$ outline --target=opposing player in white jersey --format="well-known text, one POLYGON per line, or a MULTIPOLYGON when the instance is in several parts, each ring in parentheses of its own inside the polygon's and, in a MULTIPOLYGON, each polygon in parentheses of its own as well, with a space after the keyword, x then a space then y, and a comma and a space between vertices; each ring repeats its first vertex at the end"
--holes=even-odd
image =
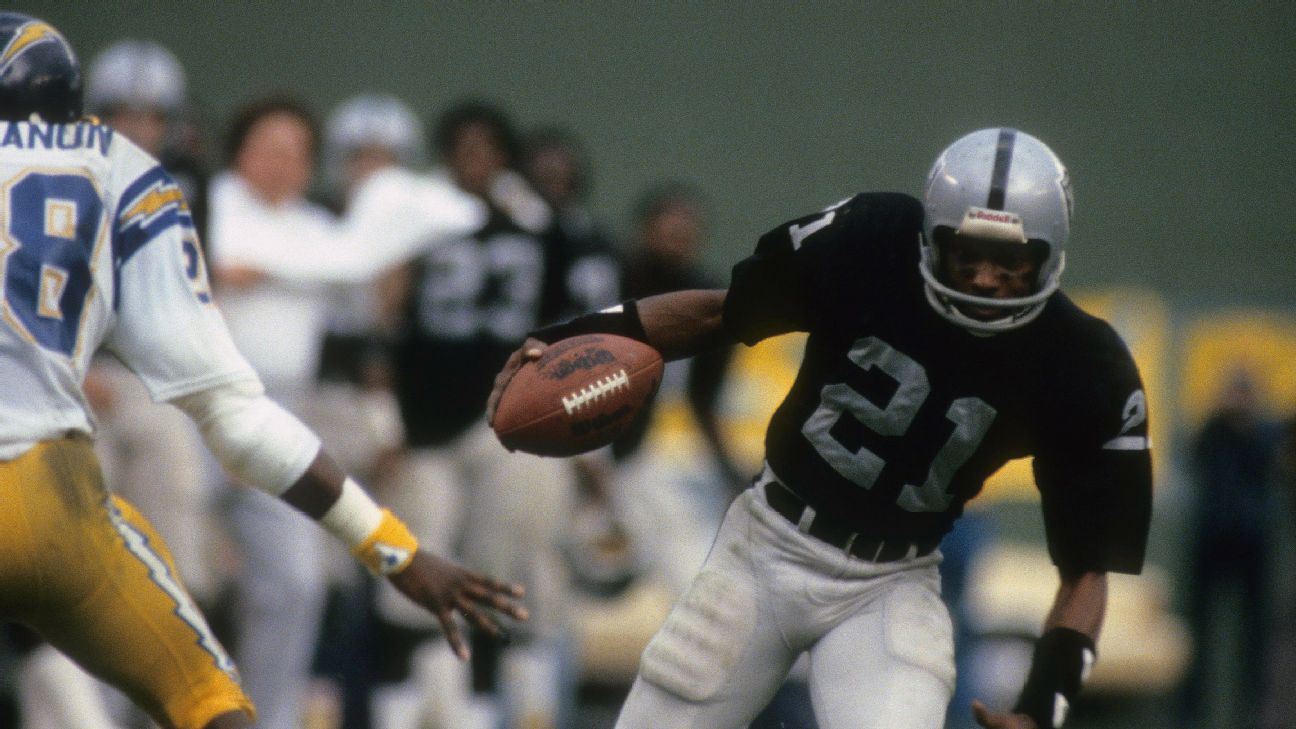
POLYGON ((233 345, 208 289, 203 260, 183 195, 157 162, 110 128, 81 118, 81 73, 70 46, 52 26, 24 15, 0 12, 0 320, 0 578, 0 621, 25 623, 86 668, 122 689, 164 727, 180 729, 237 729, 253 725, 254 709, 238 686, 235 668, 185 591, 163 541, 131 505, 107 491, 89 443, 94 427, 80 386, 91 355, 102 346, 138 374, 154 399, 174 403, 192 417, 223 466, 240 480, 281 497, 350 545, 359 559, 437 616, 462 658, 468 654, 456 613, 485 631, 498 631, 490 609, 524 620, 527 612, 514 602, 522 588, 481 577, 423 550, 392 512, 381 509, 333 463, 309 428, 264 396, 260 382, 233 345))

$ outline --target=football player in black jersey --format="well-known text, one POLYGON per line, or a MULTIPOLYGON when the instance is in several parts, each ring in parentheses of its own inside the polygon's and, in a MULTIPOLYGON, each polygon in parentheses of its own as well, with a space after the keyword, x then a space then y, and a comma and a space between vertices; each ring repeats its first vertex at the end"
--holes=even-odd
MULTIPOLYGON (((409 526, 422 541, 449 549, 460 547, 465 563, 497 566, 500 574, 526 575, 534 621, 517 633, 502 654, 491 640, 474 646, 473 695, 454 695, 454 687, 467 684, 447 645, 434 643, 414 653, 413 677, 432 723, 462 729, 499 726, 494 676, 508 677, 505 726, 556 726, 561 684, 561 645, 569 603, 567 578, 559 546, 576 493, 573 463, 506 451, 486 424, 484 407, 496 371, 527 332, 545 322, 614 303, 618 297, 617 267, 605 248, 574 245, 556 229, 553 211, 516 170, 520 146, 510 119, 494 105, 473 101, 452 106, 439 119, 435 142, 453 186, 484 204, 486 222, 475 231, 428 247, 401 275, 388 278, 388 290, 404 289, 401 321, 392 351, 394 386, 409 448, 392 500, 414 515, 409 526)), ((403 605, 396 591, 383 587, 378 596, 379 612, 387 621, 408 628, 436 628, 435 622, 403 605)))
POLYGON ((1028 134, 1008 128, 974 131, 943 151, 930 172, 922 201, 903 194, 865 193, 775 228, 760 239, 753 255, 735 265, 729 289, 682 291, 643 299, 534 332, 497 378, 496 395, 522 360, 538 356, 545 343, 583 331, 610 331, 640 338, 675 359, 733 339, 749 344, 789 331, 809 332, 804 358, 792 388, 768 424, 765 469, 730 508, 707 562, 643 654, 640 672, 616 726, 724 729, 745 726, 768 700, 799 653, 809 652, 813 702, 822 724, 835 727, 940 727, 954 682, 950 618, 939 596, 937 544, 988 477, 1010 459, 1033 456, 1049 551, 1062 579, 1019 700, 1010 711, 972 705, 982 727, 1060 727, 1092 664, 1106 604, 1108 571, 1137 573, 1142 569, 1151 509, 1151 475, 1146 402, 1137 369, 1126 347, 1108 324, 1083 312, 1057 289, 1073 209, 1067 171, 1047 146, 1028 134))

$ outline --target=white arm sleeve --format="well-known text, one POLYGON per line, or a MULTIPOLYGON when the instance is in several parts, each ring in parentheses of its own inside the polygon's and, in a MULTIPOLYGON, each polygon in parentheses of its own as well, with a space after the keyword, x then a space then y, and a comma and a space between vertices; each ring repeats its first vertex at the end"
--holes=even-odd
POLYGON ((321 441, 306 425, 267 397, 259 381, 243 380, 220 385, 180 397, 170 401, 195 420, 206 444, 226 470, 237 479, 276 496, 280 495, 301 478, 320 451, 321 441))

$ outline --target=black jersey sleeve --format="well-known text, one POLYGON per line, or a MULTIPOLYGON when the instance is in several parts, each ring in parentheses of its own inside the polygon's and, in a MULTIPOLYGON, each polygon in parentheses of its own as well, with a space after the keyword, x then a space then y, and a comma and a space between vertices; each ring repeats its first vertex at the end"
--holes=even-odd
POLYGON ((1142 570, 1151 516, 1152 480, 1147 402, 1136 365, 1123 342, 1105 322, 1090 318, 1081 334, 1064 351, 1068 362, 1056 371, 1056 396, 1045 416, 1050 422, 1048 436, 1033 464, 1041 498, 1049 551, 1054 562, 1062 571, 1109 571, 1136 574, 1142 570))
POLYGON ((754 253, 734 266, 730 285, 725 301, 723 319, 727 331, 738 341, 752 345, 766 338, 789 332, 807 330, 809 323, 809 272, 790 236, 789 229, 826 215, 820 212, 813 216, 803 217, 769 231, 760 238, 754 253))
POLYGON ((812 331, 832 321, 836 310, 869 308, 869 299, 877 293, 876 281, 887 279, 903 245, 917 250, 916 236, 921 224, 921 203, 906 195, 891 193, 864 193, 848 199, 826 209, 777 226, 760 238, 753 254, 734 266, 724 310, 724 325, 733 338, 750 345, 769 337, 793 331, 812 331))

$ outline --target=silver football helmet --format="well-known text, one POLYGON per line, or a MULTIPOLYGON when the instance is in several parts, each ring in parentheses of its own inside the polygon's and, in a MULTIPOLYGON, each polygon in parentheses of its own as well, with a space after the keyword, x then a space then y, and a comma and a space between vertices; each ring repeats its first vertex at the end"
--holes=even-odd
POLYGON ((117 106, 139 109, 154 109, 170 116, 179 113, 185 101, 186 87, 185 72, 177 58, 166 48, 156 42, 140 40, 121 40, 99 53, 90 64, 86 88, 86 105, 92 113, 102 114, 117 106))
POLYGON ((1012 128, 989 128, 970 133, 944 149, 930 170, 924 192, 925 223, 921 243, 920 268, 929 302, 945 318, 978 334, 994 334, 1023 326, 1039 315, 1047 298, 1057 289, 1065 261, 1064 249, 1074 206, 1068 171, 1053 152, 1037 138, 1012 128), (960 234, 1022 243, 1041 241, 1049 252, 1040 267, 1035 293, 1021 298, 998 299, 961 293, 940 280, 940 253, 934 234, 937 228, 948 228, 960 234), (958 303, 1004 310, 1004 317, 984 322, 960 312, 958 303))
POLYGON ((388 95, 367 93, 350 98, 337 107, 327 118, 324 135, 326 163, 338 164, 347 155, 362 147, 373 146, 389 149, 404 166, 418 166, 424 162, 426 143, 421 123, 410 107, 401 99, 388 95))

